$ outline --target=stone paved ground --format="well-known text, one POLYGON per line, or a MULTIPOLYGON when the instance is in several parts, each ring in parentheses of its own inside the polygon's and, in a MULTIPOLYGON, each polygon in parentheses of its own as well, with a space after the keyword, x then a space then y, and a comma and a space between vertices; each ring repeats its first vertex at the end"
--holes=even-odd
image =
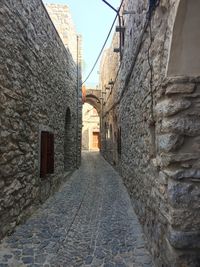
POLYGON ((0 267, 4 267, 11 266, 15 267, 22 266, 29 266, 33 267, 40 266, 53 266, 68 267, 72 266, 113 267, 123 267, 127 266, 136 267, 153 267, 150 255, 145 248, 145 244, 139 223, 132 208, 130 200, 119 176, 107 162, 97 153, 84 153, 81 168, 74 173, 69 180, 64 185, 61 190, 52 197, 23 225, 19 226, 13 235, 3 240, 0 246, 0 267))

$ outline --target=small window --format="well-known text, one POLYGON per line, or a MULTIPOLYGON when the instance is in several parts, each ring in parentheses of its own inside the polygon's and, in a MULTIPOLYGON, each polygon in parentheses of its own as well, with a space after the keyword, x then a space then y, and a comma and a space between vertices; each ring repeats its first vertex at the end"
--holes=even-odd
POLYGON ((54 134, 46 131, 42 131, 41 134, 41 148, 40 155, 41 153, 40 166, 40 177, 43 178, 48 174, 54 173, 54 134))

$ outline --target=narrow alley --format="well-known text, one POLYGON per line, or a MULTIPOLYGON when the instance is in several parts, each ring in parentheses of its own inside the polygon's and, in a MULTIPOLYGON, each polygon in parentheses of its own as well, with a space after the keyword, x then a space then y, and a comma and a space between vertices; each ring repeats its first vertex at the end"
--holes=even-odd
POLYGON ((114 169, 96 152, 84 152, 82 160, 82 165, 64 184, 60 190, 54 196, 49 198, 45 204, 23 225, 19 226, 14 234, 4 239, 0 247, 0 266, 3 267, 11 266, 15 267, 20 266, 68 266, 90 266, 121 267, 125 266, 138 267, 153 267, 150 255, 145 248, 145 243, 141 228, 132 207, 130 199, 120 177, 114 169))
POLYGON ((172 267, 200 267, 200 49, 200 0, 98 0, 94 1, 68 0, 0 0, 0 215, 0 267, 172 267))

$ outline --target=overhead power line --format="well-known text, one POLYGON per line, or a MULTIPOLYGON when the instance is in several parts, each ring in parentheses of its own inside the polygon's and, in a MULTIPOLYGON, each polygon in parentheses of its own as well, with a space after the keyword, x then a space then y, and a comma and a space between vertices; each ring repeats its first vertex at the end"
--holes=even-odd
POLYGON ((101 0, 105 3, 112 9, 117 13, 119 13, 119 8, 118 10, 116 9, 110 4, 105 0, 101 0))
POLYGON ((102 47, 98 56, 91 70, 88 75, 82 83, 82 85, 86 82, 92 73, 97 64, 104 49, 109 38, 113 28, 118 17, 119 10, 120 10, 122 5, 123 1, 122 1, 117 13, 112 24, 108 34, 104 42, 103 47, 102 47))
POLYGON ((97 64, 102 53, 104 49, 109 38, 113 28, 116 20, 118 16, 116 14, 116 16, 113 22, 109 32, 103 45, 102 49, 101 49, 99 54, 91 70, 86 78, 82 83, 83 84, 86 82, 92 73, 97 64))

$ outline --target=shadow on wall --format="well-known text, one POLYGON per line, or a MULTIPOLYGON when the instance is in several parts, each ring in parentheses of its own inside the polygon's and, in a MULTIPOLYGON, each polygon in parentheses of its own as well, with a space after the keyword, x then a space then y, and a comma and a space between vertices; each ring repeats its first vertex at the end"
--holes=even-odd
POLYGON ((67 108, 65 118, 65 127, 64 144, 64 170, 66 171, 72 169, 73 165, 71 164, 72 160, 72 152, 73 154, 72 147, 72 138, 73 136, 71 124, 71 112, 69 108, 67 108))
POLYGON ((83 130, 82 137, 82 150, 89 150, 89 131, 87 128, 84 132, 83 130))

